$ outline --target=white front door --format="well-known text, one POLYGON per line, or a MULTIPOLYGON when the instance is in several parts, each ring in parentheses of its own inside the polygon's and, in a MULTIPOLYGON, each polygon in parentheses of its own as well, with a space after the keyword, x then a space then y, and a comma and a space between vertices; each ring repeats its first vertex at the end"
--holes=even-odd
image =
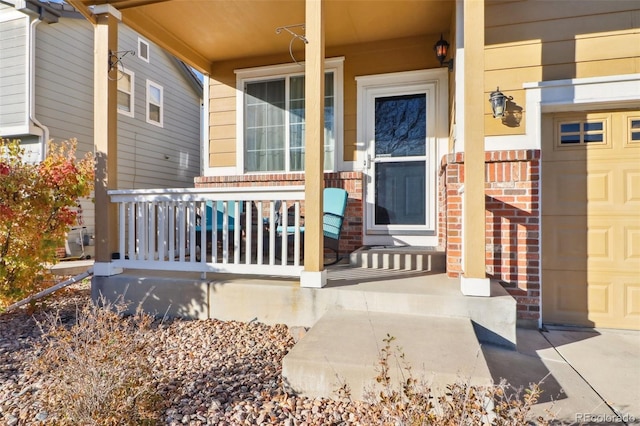
POLYGON ((363 150, 363 170, 365 174, 365 230, 364 243, 371 245, 413 245, 428 246, 437 245, 436 224, 436 180, 435 169, 437 150, 437 81, 404 81, 405 73, 386 75, 380 81, 372 77, 360 78, 357 83, 364 81, 374 84, 362 84, 361 109, 362 131, 366 145, 363 150))

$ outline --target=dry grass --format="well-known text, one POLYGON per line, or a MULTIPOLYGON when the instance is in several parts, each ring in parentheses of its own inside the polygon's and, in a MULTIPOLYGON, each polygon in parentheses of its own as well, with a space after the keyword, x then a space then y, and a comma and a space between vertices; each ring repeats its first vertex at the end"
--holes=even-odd
POLYGON ((74 324, 64 324, 59 315, 51 315, 41 324, 43 339, 39 349, 41 353, 33 367, 43 378, 42 382, 47 384, 39 394, 42 404, 54 415, 55 423, 63 425, 127 425, 156 424, 159 418, 159 399, 155 392, 153 371, 147 357, 148 351, 145 334, 152 321, 151 317, 142 313, 129 317, 121 315, 125 307, 121 304, 100 306, 89 304, 78 311, 74 324))
MULTIPOLYGON (((504 381, 492 386, 471 386, 465 380, 448 385, 445 394, 436 396, 427 383, 415 378, 400 348, 392 348, 393 337, 389 335, 383 340, 385 344, 380 354, 375 386, 365 391, 366 404, 360 418, 363 424, 370 424, 395 426, 400 425, 467 426, 487 425, 506 426, 520 426, 530 424, 545 426, 550 424, 549 420, 538 417, 533 418, 531 411, 542 393, 539 384, 531 384, 528 389, 515 389, 504 381), (389 373, 391 361, 398 361, 402 367, 404 382, 394 384, 389 373)), ((336 391, 341 399, 350 399, 350 389, 344 385, 336 391)))

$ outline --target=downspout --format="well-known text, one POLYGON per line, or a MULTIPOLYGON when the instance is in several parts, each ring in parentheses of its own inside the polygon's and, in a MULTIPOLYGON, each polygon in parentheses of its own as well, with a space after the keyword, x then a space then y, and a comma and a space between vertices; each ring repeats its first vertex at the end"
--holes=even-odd
POLYGON ((35 116, 35 46, 36 36, 36 27, 42 20, 38 17, 33 20, 30 24, 29 39, 29 61, 28 65, 29 71, 28 70, 29 80, 28 84, 29 96, 29 119, 35 126, 41 129, 43 133, 41 143, 42 147, 41 148, 40 161, 45 160, 47 144, 50 135, 48 127, 41 123, 35 116))

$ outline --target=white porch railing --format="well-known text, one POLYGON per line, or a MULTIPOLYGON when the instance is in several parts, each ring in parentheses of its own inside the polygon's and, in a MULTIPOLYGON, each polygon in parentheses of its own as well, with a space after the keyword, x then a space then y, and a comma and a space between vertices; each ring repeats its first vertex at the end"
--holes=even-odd
POLYGON ((304 186, 289 187, 272 187, 176 189, 114 190, 108 192, 112 202, 117 203, 119 208, 118 257, 111 262, 113 267, 177 271, 216 272, 288 276, 299 276, 303 268, 300 259, 302 245, 301 231, 300 201, 304 199, 304 186), (281 225, 275 221, 279 212, 281 219, 281 225), (206 215, 207 205, 212 213, 206 215))

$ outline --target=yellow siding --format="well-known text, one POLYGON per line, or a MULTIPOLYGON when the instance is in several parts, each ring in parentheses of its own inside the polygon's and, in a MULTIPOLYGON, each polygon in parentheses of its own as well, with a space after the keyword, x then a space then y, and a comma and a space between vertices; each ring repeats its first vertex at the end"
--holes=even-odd
MULTIPOLYGON (((529 22, 539 22, 557 20, 566 20, 576 17, 580 19, 594 15, 604 16, 611 13, 625 12, 628 17, 630 12, 638 12, 637 2, 608 0, 604 1, 587 1, 583 0, 563 1, 531 0, 523 1, 499 2, 486 2, 485 21, 486 27, 492 27, 509 24, 516 25, 529 22)), ((490 43, 488 37, 485 42, 490 43)))
POLYGON ((344 161, 354 161, 356 156, 357 96, 356 76, 406 71, 438 67, 438 63, 433 52, 433 45, 439 38, 439 34, 428 37, 420 37, 357 45, 346 46, 336 49, 332 49, 333 56, 345 56, 344 77, 344 161))
MULTIPOLYGON (((356 149, 356 120, 357 98, 356 76, 431 68, 439 66, 433 52, 433 45, 439 38, 440 34, 428 36, 414 37, 378 42, 327 48, 327 57, 344 56, 344 161, 354 161, 356 149)), ((226 167, 235 166, 236 97, 235 88, 236 82, 235 69, 271 65, 292 62, 288 54, 283 56, 258 58, 216 64, 210 78, 210 123, 209 166, 214 167, 226 167)), ((304 57, 301 52, 295 56, 300 60, 304 57)))
POLYGON ((549 2, 531 1, 486 4, 485 84, 486 100, 497 85, 507 96, 513 96, 516 105, 523 108, 523 118, 519 127, 508 127, 492 117, 488 101, 485 107, 485 135, 524 134, 526 116, 524 83, 532 82, 638 73, 640 69, 640 7, 638 3, 622 1, 618 2, 560 1, 549 2))
POLYGON ((209 115, 209 122, 210 126, 209 163, 211 167, 230 167, 235 166, 235 135, 236 131, 235 106, 235 81, 232 85, 226 84, 226 80, 215 80, 211 77, 209 91, 210 96, 209 115))

